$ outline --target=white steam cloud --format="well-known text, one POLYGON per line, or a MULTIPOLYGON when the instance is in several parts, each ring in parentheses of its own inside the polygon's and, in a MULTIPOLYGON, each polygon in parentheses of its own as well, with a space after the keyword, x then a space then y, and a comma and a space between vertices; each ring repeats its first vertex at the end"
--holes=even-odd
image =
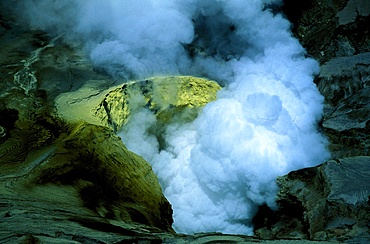
POLYGON ((282 2, 274 0, 217 0, 213 1, 179 0, 141 0, 37 1, 22 1, 16 6, 24 12, 23 18, 33 26, 62 36, 69 44, 83 45, 95 66, 104 68, 114 76, 139 79, 155 75, 187 74, 210 77, 226 86, 219 92, 217 100, 208 104, 193 123, 172 123, 166 126, 164 134, 165 147, 160 149, 157 139, 148 129, 156 123, 156 117, 145 108, 139 109, 121 133, 128 148, 142 155, 151 163, 174 210, 174 227, 176 231, 186 233, 219 231, 225 233, 236 233, 253 234, 252 220, 258 206, 265 203, 274 208, 276 204, 274 198, 278 189, 275 183, 276 177, 300 168, 317 165, 329 157, 325 138, 316 130, 317 123, 321 116, 323 99, 313 82, 313 77, 319 70, 318 64, 313 60, 305 57, 305 51, 290 32, 290 23, 274 10, 282 2))

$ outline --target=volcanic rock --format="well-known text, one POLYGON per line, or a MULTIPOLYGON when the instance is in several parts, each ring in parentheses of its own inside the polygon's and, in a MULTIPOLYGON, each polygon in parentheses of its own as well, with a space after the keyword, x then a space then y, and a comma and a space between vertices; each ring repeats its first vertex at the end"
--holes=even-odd
POLYGON ((72 121, 57 115, 54 110, 54 98, 62 92, 78 90, 92 76, 101 82, 96 85, 96 89, 105 89, 113 83, 110 78, 94 71, 90 63, 63 44, 35 31, 17 29, 10 20, 8 28, 1 36, 2 50, 0 72, 2 78, 0 96, 0 243, 39 242, 99 242, 112 243, 139 236, 144 238, 150 233, 172 233, 172 208, 163 195, 157 179, 148 163, 139 156, 127 150, 118 136, 109 128, 87 123, 83 120, 72 121))
MULTIPOLYGON (((70 52, 63 52, 65 59, 79 59, 79 62, 67 62, 69 66, 76 65, 74 74, 79 73, 85 80, 73 84, 78 86, 67 87, 59 81, 69 69, 62 69, 55 73, 46 71, 58 67, 53 57, 60 54, 61 49, 69 50, 66 46, 59 44, 51 45, 46 42, 42 48, 38 47, 18 59, 12 58, 21 65, 5 66, 1 72, 14 75, 4 75, 3 89, 0 95, 0 124, 1 128, 0 167, 0 213, 0 239, 3 243, 68 241, 75 242, 117 242, 127 239, 137 239, 160 240, 164 238, 173 238, 171 206, 165 198, 150 165, 139 156, 129 151, 116 135, 114 130, 124 125, 125 118, 138 106, 146 106, 156 113, 160 121, 165 122, 178 116, 188 116, 184 119, 192 120, 196 117, 199 109, 209 101, 214 100, 220 87, 217 83, 194 77, 164 77, 138 82, 132 82, 106 89, 115 82, 101 74, 96 74, 93 80, 88 79, 95 74, 89 63, 77 55, 73 56, 70 52), (108 123, 107 117, 118 118, 112 123, 108 123), (104 110, 104 103, 111 110, 104 110), (24 66, 22 60, 26 60, 28 64, 24 66)), ((23 42, 32 41, 35 36, 22 36, 23 42)), ((10 50, 20 43, 14 42, 6 48, 10 50)))
POLYGON ((315 167, 292 172, 285 176, 279 178, 277 182, 281 188, 277 198, 280 208, 277 213, 262 205, 255 219, 256 229, 256 234, 264 238, 286 238, 324 240, 338 240, 342 242, 366 243, 370 240, 369 231, 370 186, 369 167, 369 148, 370 143, 369 110, 370 44, 370 29, 368 24, 370 16, 370 5, 368 1, 347 0, 341 1, 325 1, 308 1, 303 4, 298 4, 294 1, 285 1, 284 11, 293 23, 293 32, 307 50, 310 55, 320 62, 321 70, 315 81, 320 91, 325 97, 324 111, 321 129, 330 141, 329 148, 332 155, 332 160, 315 167))
POLYGON ((325 96, 325 103, 323 119, 323 131, 331 142, 329 147, 333 158, 337 158, 353 156, 370 155, 369 147, 370 143, 368 120, 369 120, 368 95, 368 89, 370 73, 370 29, 369 25, 370 15, 370 2, 362 0, 351 0, 331 1, 327 0, 317 1, 307 1, 303 4, 287 0, 283 9, 293 24, 293 32, 307 50, 309 54, 321 63, 321 71, 315 81, 320 91, 325 96))
POLYGON ((286 0, 283 9, 293 24, 293 32, 307 50, 307 54, 320 62, 321 70, 315 81, 320 91, 325 96, 325 106, 321 128, 330 141, 331 160, 319 166, 292 172, 278 179, 281 188, 277 200, 280 207, 276 212, 263 205, 254 220, 256 237, 235 236, 211 233, 188 236, 173 234, 171 228, 171 207, 163 195, 149 164, 137 155, 129 151, 115 134, 127 121, 130 115, 138 108, 144 106, 156 114, 159 123, 167 123, 174 119, 193 120, 204 104, 216 98, 216 93, 220 88, 217 84, 202 78, 186 77, 160 77, 134 82, 116 80, 92 65, 83 53, 67 45, 57 38, 53 39, 42 31, 24 29, 3 12, 0 16, 0 40, 1 44, 0 65, 0 243, 80 243, 161 242, 176 243, 257 242, 261 239, 290 239, 276 241, 280 243, 305 243, 304 239, 362 243, 369 242, 370 215, 369 180, 370 151, 369 108, 370 55, 369 2, 364 0, 327 0, 298 2, 293 0, 286 0))
POLYGON ((71 121, 77 121, 82 120, 87 121, 90 123, 110 127, 116 132, 126 124, 130 115, 134 113, 137 109, 145 107, 154 112, 161 123, 168 123, 172 120, 190 121, 194 120, 201 108, 209 102, 216 99, 216 93, 221 87, 216 82, 201 78, 186 76, 171 76, 167 77, 154 77, 150 79, 142 81, 136 81, 127 83, 103 90, 99 89, 99 81, 89 81, 82 87, 75 91, 61 94, 56 100, 57 113, 62 117, 71 121))
MULTIPOLYGON (((291 172, 287 175, 277 179, 280 188, 277 199, 280 209, 274 213, 269 213, 274 215, 274 223, 269 223, 269 228, 264 227, 256 230, 256 234, 268 236, 271 238, 299 238, 318 240, 332 240, 357 242, 360 243, 370 239, 370 230, 368 224, 370 220, 370 181, 366 180, 370 178, 370 157, 362 156, 350 157, 337 160, 331 160, 317 167, 309 168, 291 172)), ((259 217, 263 218, 263 214, 259 217)))
POLYGON ((15 243, 20 236, 42 236, 41 240, 48 242, 53 239, 70 240, 100 240, 106 242, 114 242, 122 240, 123 236, 134 235, 137 231, 146 233, 167 231, 171 232, 172 216, 171 206, 165 198, 150 165, 139 156, 127 150, 121 140, 108 128, 82 122, 75 124, 65 122, 54 116, 50 108, 34 106, 37 98, 16 92, 7 98, 7 107, 0 114, 9 118, 3 125, 8 131, 0 148, 0 213, 0 240, 4 243, 15 243), (119 234, 104 234, 112 232, 119 234), (135 228, 134 233, 129 230, 135 228))

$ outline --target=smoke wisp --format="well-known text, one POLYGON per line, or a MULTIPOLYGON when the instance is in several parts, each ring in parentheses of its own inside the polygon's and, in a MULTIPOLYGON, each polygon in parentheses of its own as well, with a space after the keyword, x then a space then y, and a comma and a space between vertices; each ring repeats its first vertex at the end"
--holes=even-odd
POLYGON ((320 70, 317 62, 305 56, 305 51, 296 39, 290 34, 290 23, 274 9, 282 4, 279 0, 217 0, 213 1, 179 0, 167 1, 143 0, 35 1, 19 2, 16 8, 24 14, 20 17, 34 28, 38 28, 63 37, 71 45, 82 46, 89 55, 94 65, 106 69, 111 75, 128 79, 140 79, 156 75, 187 75, 204 76, 215 80, 224 85, 216 101, 209 103, 193 123, 173 123, 166 125, 164 132, 165 147, 159 150, 157 138, 148 129, 156 123, 155 115, 144 108, 138 108, 127 125, 120 133, 128 148, 141 155, 150 162, 161 183, 165 195, 174 208, 174 229, 181 233, 213 232, 253 234, 252 220, 258 206, 265 203, 272 208, 277 207, 274 199, 277 192, 276 177, 301 168, 317 165, 329 157, 325 138, 316 130, 323 106, 323 99, 313 82, 313 76, 320 70))

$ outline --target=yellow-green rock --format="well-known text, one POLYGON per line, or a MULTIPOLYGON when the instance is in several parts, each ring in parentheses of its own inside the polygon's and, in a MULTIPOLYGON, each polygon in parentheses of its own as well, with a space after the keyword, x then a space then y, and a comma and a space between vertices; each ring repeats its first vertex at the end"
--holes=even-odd
POLYGON ((168 122, 172 119, 179 118, 184 122, 193 120, 197 116, 199 109, 209 102, 216 99, 217 91, 221 88, 216 82, 201 78, 186 76, 174 76, 170 77, 155 77, 147 80, 127 83, 103 91, 98 89, 97 81, 90 81, 83 87, 76 91, 62 94, 57 98, 56 103, 57 111, 60 116, 70 121, 85 121, 94 124, 112 127, 111 128, 115 131, 119 130, 128 120, 130 114, 139 108, 146 107, 155 113, 161 122, 168 122))
POLYGON ((77 189, 84 204, 106 218, 118 220, 127 223, 139 223, 165 230, 171 230, 172 218, 172 210, 170 205, 163 195, 157 179, 150 165, 142 158, 127 149, 115 132, 127 123, 130 115, 143 108, 149 109, 156 115, 159 126, 175 120, 186 122, 193 120, 204 105, 215 99, 220 86, 215 82, 201 78, 186 76, 176 76, 172 77, 156 77, 147 80, 127 83, 105 90, 99 89, 101 81, 89 81, 78 90, 61 94, 55 101, 56 113, 61 118, 71 127, 69 134, 56 143, 56 151, 46 164, 39 167, 33 179, 40 185, 52 183, 53 184, 71 185, 77 189))
POLYGON ((115 136, 109 128, 85 123, 81 123, 75 127, 68 137, 54 144, 53 154, 48 159, 48 163, 38 166, 31 178, 38 185, 50 184, 65 185, 71 185, 78 190, 85 206, 97 212, 103 217, 123 221, 127 223, 135 222, 159 228, 165 230, 171 230, 172 218, 172 210, 170 205, 163 195, 157 179, 150 165, 141 157, 133 153, 126 148, 119 137, 115 136))
POLYGON ((96 107, 95 114, 101 121, 103 125, 110 126, 116 131, 120 129, 127 121, 130 114, 139 108, 146 107, 155 113, 161 122, 168 122, 172 119, 180 116, 182 121, 188 121, 195 118, 200 108, 209 102, 216 99, 216 94, 220 87, 217 83, 206 79, 188 76, 174 76, 172 77, 157 77, 142 81, 125 84, 109 91, 99 105, 96 107))

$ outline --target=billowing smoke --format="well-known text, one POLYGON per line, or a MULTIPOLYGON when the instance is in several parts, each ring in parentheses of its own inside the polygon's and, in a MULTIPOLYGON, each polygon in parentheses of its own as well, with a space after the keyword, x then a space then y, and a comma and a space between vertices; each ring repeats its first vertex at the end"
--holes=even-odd
POLYGON ((321 116, 323 99, 313 82, 313 77, 319 70, 318 64, 313 60, 305 57, 305 51, 290 32, 290 23, 276 10, 282 2, 275 0, 200 0, 174 0, 170 1, 148 0, 33 1, 29 0, 18 4, 24 18, 34 28, 39 28, 61 36, 68 43, 82 47, 90 56, 95 66, 105 69, 113 76, 128 79, 139 79, 155 75, 169 75, 180 74, 210 77, 225 86, 219 93, 217 100, 208 104, 193 123, 172 122, 164 130, 165 147, 159 148, 157 139, 149 130, 156 122, 155 116, 144 108, 138 108, 128 124, 120 133, 128 148, 140 154, 150 162, 161 183, 165 195, 172 204, 174 211, 174 227, 176 231, 186 233, 217 231, 227 233, 237 233, 252 234, 253 227, 251 221, 259 205, 265 203, 272 208, 277 207, 274 200, 277 190, 276 177, 300 168, 317 165, 328 158, 329 154, 325 147, 327 141, 317 131, 317 123, 321 116))

